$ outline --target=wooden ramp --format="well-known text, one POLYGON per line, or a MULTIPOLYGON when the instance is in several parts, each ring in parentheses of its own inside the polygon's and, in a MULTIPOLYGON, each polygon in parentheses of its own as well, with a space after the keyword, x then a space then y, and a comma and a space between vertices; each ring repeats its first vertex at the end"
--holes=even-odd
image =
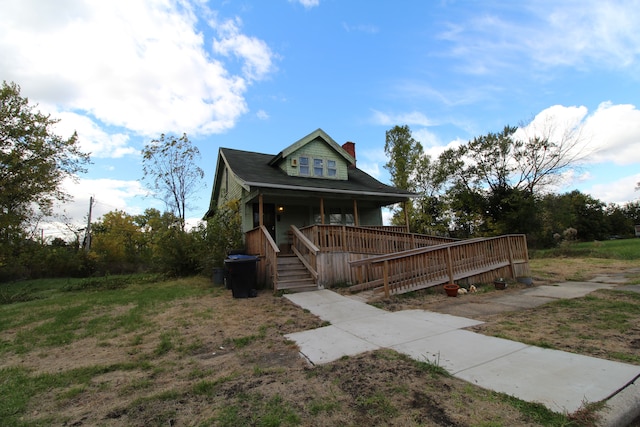
POLYGON ((529 275, 528 258, 525 235, 509 235, 492 238, 474 239, 442 244, 372 257, 350 262, 351 268, 356 270, 357 283, 349 288, 354 292, 368 290, 383 292, 386 296, 403 293, 454 282, 481 283, 491 282, 497 277, 515 277, 529 275))
POLYGON ((451 282, 484 283, 491 282, 497 277, 515 278, 529 275, 528 255, 525 235, 508 235, 490 238, 459 240, 444 237, 421 235, 399 231, 393 227, 363 227, 339 225, 313 225, 299 229, 291 224, 291 255, 282 254, 266 228, 261 226, 246 233, 245 240, 248 253, 259 256, 258 271, 258 281, 276 290, 303 290, 333 286, 337 284, 352 284, 351 289, 355 291, 376 290, 387 295, 403 293, 451 282))

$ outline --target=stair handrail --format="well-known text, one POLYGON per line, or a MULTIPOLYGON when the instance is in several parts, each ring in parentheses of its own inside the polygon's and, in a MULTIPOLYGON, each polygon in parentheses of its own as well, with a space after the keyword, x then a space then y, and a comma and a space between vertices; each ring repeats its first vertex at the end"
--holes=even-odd
POLYGON ((266 268, 270 269, 271 284, 275 290, 278 280, 278 272, 277 257, 280 251, 269 231, 263 224, 260 227, 264 241, 264 255, 266 262, 266 268))
POLYGON ((393 227, 380 227, 320 224, 315 224, 310 226, 302 227, 301 232, 323 252, 333 252, 338 251, 377 255, 395 253, 400 251, 458 241, 459 239, 445 237, 402 232, 393 227))
POLYGON ((318 280, 317 263, 317 256, 320 251, 320 249, 299 230, 295 225, 291 225, 290 227, 292 231, 292 250, 294 253, 301 261, 316 281, 318 280))

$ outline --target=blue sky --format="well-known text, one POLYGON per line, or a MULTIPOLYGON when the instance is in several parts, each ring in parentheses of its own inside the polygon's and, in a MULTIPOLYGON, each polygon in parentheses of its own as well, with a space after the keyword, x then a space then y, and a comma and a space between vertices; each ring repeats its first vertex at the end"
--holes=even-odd
POLYGON ((384 156, 385 130, 407 123, 428 154, 436 156, 443 150, 508 125, 539 124, 560 133, 569 125, 580 129, 579 151, 585 155, 580 168, 568 172, 558 191, 578 189, 606 202, 624 203, 640 197, 634 188, 640 177, 640 1, 398 1, 278 0, 258 1, 154 0, 96 2, 77 0, 0 0, 0 78, 21 84, 23 95, 60 120, 57 131, 64 136, 77 129, 84 149, 92 153, 93 164, 79 182, 66 184, 75 201, 60 208, 74 224, 83 224, 91 195, 96 199, 94 218, 116 208, 136 215, 148 207, 165 208, 161 202, 149 196, 141 183, 141 147, 162 133, 187 134, 202 153, 206 184, 192 202, 189 217, 200 218, 207 209, 219 146, 274 154, 319 127, 339 142, 355 141, 359 168, 388 183, 384 156))

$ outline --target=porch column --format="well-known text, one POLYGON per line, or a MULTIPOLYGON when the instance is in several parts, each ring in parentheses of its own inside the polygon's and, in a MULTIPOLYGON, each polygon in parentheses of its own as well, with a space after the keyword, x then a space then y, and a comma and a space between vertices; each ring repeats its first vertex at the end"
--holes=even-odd
POLYGON ((324 202, 323 197, 320 197, 320 211, 321 221, 321 225, 324 225, 325 223, 324 210, 324 202))
POLYGON ((359 226, 358 207, 357 203, 357 199, 354 199, 353 202, 354 220, 354 224, 355 226, 359 226))
POLYGON ((262 227, 263 225, 263 194, 259 194, 259 226, 262 227))

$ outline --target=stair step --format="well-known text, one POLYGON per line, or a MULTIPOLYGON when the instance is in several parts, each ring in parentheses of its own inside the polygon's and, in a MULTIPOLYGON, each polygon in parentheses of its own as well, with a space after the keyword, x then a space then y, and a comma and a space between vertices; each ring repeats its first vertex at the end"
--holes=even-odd
POLYGON ((280 281, 285 280, 304 280, 308 279, 313 280, 313 277, 308 273, 310 272, 302 272, 295 274, 290 274, 292 273, 287 274, 280 272, 278 272, 278 278, 280 281))
POLYGON ((302 265, 298 266, 292 267, 278 267, 278 271, 281 272, 308 272, 307 268, 302 265))
POLYGON ((294 291, 296 292, 316 290, 318 289, 316 282, 300 259, 295 255, 279 255, 277 261, 278 274, 277 289, 280 290, 294 291))
POLYGON ((284 271, 303 270, 308 271, 304 265, 302 264, 297 265, 289 264, 287 265, 279 265, 278 268, 279 271, 284 271))
POLYGON ((302 264, 302 263, 298 257, 294 256, 295 257, 278 257, 278 265, 289 265, 294 264, 292 265, 302 264))
POLYGON ((307 280, 301 281, 297 280, 295 281, 282 281, 278 283, 278 290, 299 290, 303 289, 308 290, 317 290, 318 286, 314 282, 313 280, 307 280))
POLYGON ((317 291, 318 287, 315 285, 310 285, 312 286, 300 287, 293 288, 279 289, 285 291, 286 291, 290 293, 305 292, 317 291))

